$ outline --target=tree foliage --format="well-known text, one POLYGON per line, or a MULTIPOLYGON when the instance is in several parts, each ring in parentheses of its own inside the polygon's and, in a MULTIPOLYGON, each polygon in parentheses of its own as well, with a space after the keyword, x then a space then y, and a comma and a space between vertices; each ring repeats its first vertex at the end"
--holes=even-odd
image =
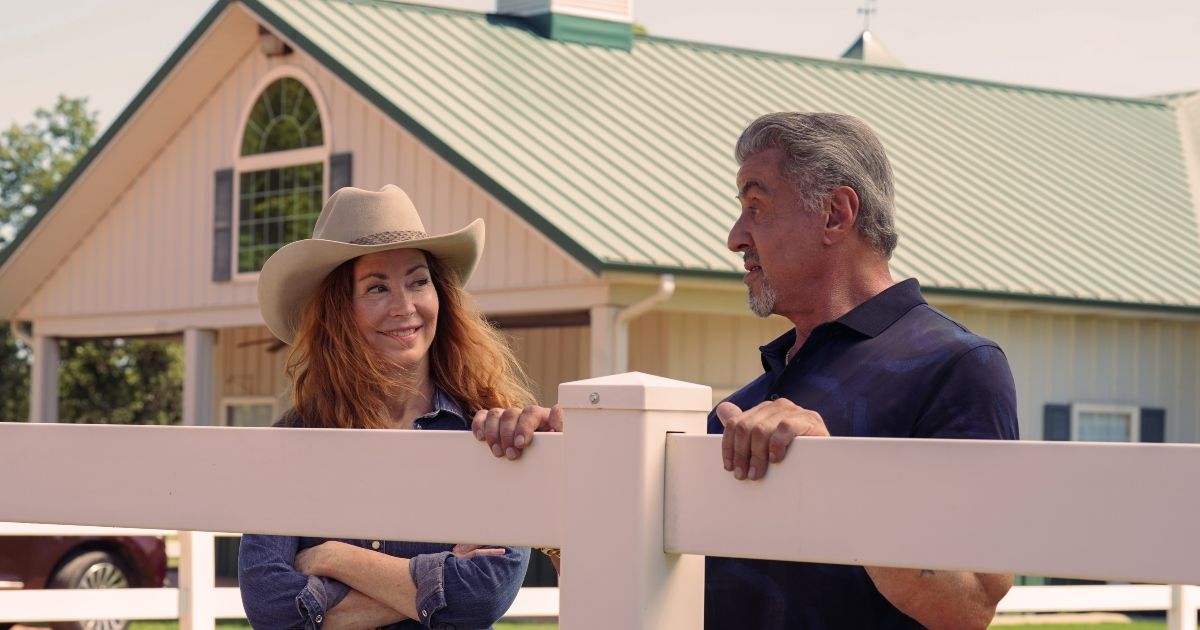
POLYGON ((0 245, 6 244, 40 204, 46 201, 92 144, 98 127, 96 112, 88 112, 86 98, 75 99, 60 95, 53 109, 39 108, 34 115, 35 121, 24 126, 12 125, 0 135, 0 223, 9 227, 0 231, 0 245))
MULTIPOLYGON (((114 338, 60 341, 59 416, 62 421, 113 423, 166 424, 179 422, 182 408, 182 348, 179 342, 114 338)), ((37 110, 33 122, 23 126, 14 124, 0 134, 0 251, 36 210, 47 203, 94 141, 98 126, 96 112, 87 109, 87 99, 61 96, 53 108, 37 110)), ((30 372, 30 351, 11 335, 8 322, 0 320, 0 421, 24 420, 28 417, 30 372)))

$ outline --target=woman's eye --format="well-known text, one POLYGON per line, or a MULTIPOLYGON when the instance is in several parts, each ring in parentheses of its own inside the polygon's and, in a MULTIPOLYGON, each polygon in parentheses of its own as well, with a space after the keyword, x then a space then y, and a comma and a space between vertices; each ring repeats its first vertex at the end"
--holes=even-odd
POLYGON ((375 293, 381 293, 386 292, 387 289, 385 285, 379 284, 370 286, 367 290, 366 293, 370 294, 375 293))
POLYGON ((412 284, 412 286, 417 287, 423 287, 429 285, 432 279, 426 278, 415 280, 412 284))

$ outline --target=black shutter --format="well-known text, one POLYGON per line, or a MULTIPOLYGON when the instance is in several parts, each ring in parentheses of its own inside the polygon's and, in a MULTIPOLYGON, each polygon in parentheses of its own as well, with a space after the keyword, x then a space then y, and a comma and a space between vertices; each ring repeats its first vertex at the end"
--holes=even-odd
POLYGON ((1044 424, 1043 439, 1047 441, 1069 441, 1071 437, 1071 405, 1047 404, 1044 407, 1044 424))
POLYGON ((352 185, 352 153, 331 154, 330 161, 330 190, 326 196, 327 197, 341 188, 352 185))
POLYGON ((1140 411, 1140 442, 1162 443, 1165 442, 1165 419, 1166 411, 1162 408, 1142 408, 1140 411))
POLYGON ((223 169, 215 172, 214 207, 213 252, 213 282, 227 282, 231 280, 232 215, 233 195, 233 169, 223 169))

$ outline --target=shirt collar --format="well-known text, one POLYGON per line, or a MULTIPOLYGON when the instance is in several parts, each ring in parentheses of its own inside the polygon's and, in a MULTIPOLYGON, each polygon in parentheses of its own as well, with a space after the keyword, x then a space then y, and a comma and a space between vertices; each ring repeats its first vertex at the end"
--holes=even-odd
POLYGON ((835 321, 868 337, 876 337, 914 307, 926 303, 921 293, 919 282, 914 278, 910 278, 894 285, 856 307, 835 321))
MULTIPOLYGON (((818 326, 818 328, 840 325, 872 338, 877 336, 915 306, 926 303, 920 291, 920 284, 914 277, 895 284, 861 304, 833 322, 818 326)), ((771 371, 782 369, 785 363, 787 353, 795 343, 796 333, 794 328, 760 348, 764 370, 771 371)))
POLYGON ((444 413, 449 414, 461 421, 465 425, 467 424, 464 413, 458 403, 439 388, 435 386, 431 411, 419 417, 418 420, 435 418, 444 413))

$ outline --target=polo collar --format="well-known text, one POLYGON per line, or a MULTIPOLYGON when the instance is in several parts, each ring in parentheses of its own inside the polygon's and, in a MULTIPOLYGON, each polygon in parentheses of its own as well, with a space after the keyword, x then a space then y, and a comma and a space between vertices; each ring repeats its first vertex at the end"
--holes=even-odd
POLYGON ((913 308, 926 303, 921 293, 919 282, 914 277, 895 284, 853 309, 835 321, 840 324, 869 337, 876 337, 913 308))

